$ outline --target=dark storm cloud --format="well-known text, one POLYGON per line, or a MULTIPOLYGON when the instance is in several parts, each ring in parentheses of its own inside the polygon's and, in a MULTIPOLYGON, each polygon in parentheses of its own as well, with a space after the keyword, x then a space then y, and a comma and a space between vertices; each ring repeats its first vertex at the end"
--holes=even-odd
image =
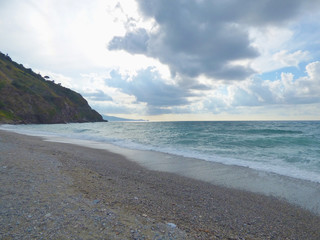
POLYGON ((251 46, 247 30, 248 26, 263 26, 277 24, 284 24, 296 17, 303 11, 310 9, 320 1, 282 0, 245 0, 228 0, 224 1, 218 0, 137 0, 141 13, 147 18, 154 18, 158 26, 158 32, 149 32, 141 28, 133 32, 127 32, 125 36, 113 38, 109 45, 109 50, 125 50, 134 54, 142 54, 158 59, 163 63, 168 65, 173 75, 179 73, 184 76, 193 78, 203 74, 209 77, 227 80, 232 79, 241 81, 255 72, 249 67, 231 64, 231 61, 256 58, 259 54, 255 48, 251 46))
POLYGON ((319 7, 320 5, 318 0, 307 0, 303 1, 299 0, 259 0, 261 1, 250 0, 244 1, 239 0, 235 1, 227 1, 231 4, 229 6, 234 8, 233 16, 235 16, 235 20, 244 23, 251 25, 277 25, 286 23, 294 19, 301 14, 319 7))
POLYGON ((109 50, 125 50, 131 53, 137 54, 142 53, 142 54, 146 53, 147 49, 147 42, 149 38, 148 34, 145 29, 138 29, 134 32, 129 32, 123 37, 115 37, 110 41, 109 46, 108 45, 109 50))
POLYGON ((137 1, 142 12, 145 16, 155 18, 158 23, 166 22, 169 17, 171 20, 180 19, 191 19, 191 21, 198 22, 205 20, 210 23, 221 23, 225 22, 242 23, 253 25, 280 24, 288 21, 296 17, 300 14, 314 10, 320 7, 320 2, 317 0, 307 0, 303 1, 299 0, 258 0, 224 0, 192 0, 188 1, 182 0, 173 1, 169 0, 137 0, 137 1))

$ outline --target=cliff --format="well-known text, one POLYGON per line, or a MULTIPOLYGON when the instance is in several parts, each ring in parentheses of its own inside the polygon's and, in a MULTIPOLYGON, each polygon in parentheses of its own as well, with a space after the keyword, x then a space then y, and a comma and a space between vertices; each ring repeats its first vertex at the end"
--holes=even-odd
POLYGON ((22 123, 26 124, 33 123, 37 124, 46 123, 60 123, 83 122, 93 122, 104 121, 101 115, 90 107, 85 99, 78 93, 46 79, 39 74, 34 73, 31 69, 25 68, 22 64, 18 64, 12 60, 9 56, 5 55, 0 52, 0 123, 9 123, 13 124, 22 123))

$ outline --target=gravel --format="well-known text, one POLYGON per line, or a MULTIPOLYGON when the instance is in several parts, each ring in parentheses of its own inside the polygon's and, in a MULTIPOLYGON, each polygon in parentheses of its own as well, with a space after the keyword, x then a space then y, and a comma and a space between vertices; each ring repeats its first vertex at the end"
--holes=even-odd
POLYGON ((217 186, 168 173, 147 170, 119 155, 104 151, 65 144, 45 142, 38 138, 0 131, 0 239, 320 239, 320 217, 302 209, 275 198, 217 186))

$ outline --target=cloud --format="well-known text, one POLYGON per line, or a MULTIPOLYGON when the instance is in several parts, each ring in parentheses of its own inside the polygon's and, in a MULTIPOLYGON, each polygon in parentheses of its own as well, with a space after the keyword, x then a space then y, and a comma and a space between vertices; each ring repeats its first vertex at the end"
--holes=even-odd
POLYGON ((140 10, 146 19, 152 19, 155 23, 152 29, 139 28, 130 30, 123 36, 114 37, 109 44, 109 50, 124 50, 134 54, 142 54, 156 59, 169 66, 173 76, 177 73, 188 77, 195 78, 202 75, 215 79, 232 80, 244 80, 256 72, 249 65, 235 64, 239 60, 256 59, 259 55, 258 49, 253 46, 249 36, 249 27, 263 27, 285 24, 294 19, 307 10, 318 7, 320 4, 316 1, 285 0, 281 1, 270 0, 254 1, 217 1, 207 0, 199 1, 193 0, 187 1, 179 0, 175 1, 137 0, 140 10))
POLYGON ((310 63, 306 67, 306 71, 307 75, 296 79, 292 73, 281 73, 281 79, 273 81, 263 81, 258 78, 248 81, 247 85, 234 89, 233 105, 250 106, 256 106, 280 104, 286 104, 290 105, 299 104, 312 104, 320 102, 320 61, 310 63))
POLYGON ((232 13, 234 19, 244 23, 257 26, 276 25, 283 24, 287 23, 303 13, 310 12, 316 8, 320 6, 319 2, 316 0, 308 0, 304 1, 296 0, 284 0, 280 1, 274 0, 264 0, 256 1, 252 0, 246 1, 236 0, 238 1, 227 1, 226 7, 233 9, 231 10, 226 10, 230 17, 232 13))
POLYGON ((40 69, 47 69, 52 72, 63 74, 68 74, 81 71, 84 72, 91 71, 98 68, 105 67, 105 63, 109 58, 105 56, 107 51, 105 48, 106 44, 114 35, 121 33, 119 24, 113 23, 109 14, 105 11, 113 1, 109 0, 107 5, 104 0, 97 0, 91 1, 81 0, 77 1, 71 0, 60 2, 52 0, 39 1, 35 0, 21 1, 13 0, 11 1, 0 1, 0 40, 1 50, 7 53, 18 61, 40 69))
POLYGON ((298 67, 299 63, 305 61, 310 60, 310 53, 307 51, 303 51, 299 50, 292 53, 288 53, 286 50, 282 50, 273 55, 273 60, 279 65, 281 65, 281 67, 286 67, 293 66, 298 67))
POLYGON ((135 97, 137 103, 145 103, 149 114, 162 113, 169 113, 171 108, 175 106, 181 106, 188 105, 190 102, 188 98, 196 96, 189 91, 177 85, 170 84, 165 81, 154 68, 150 67, 149 68, 138 71, 136 76, 121 76, 118 72, 114 71, 110 73, 110 77, 105 82, 107 86, 119 89, 121 91, 124 93, 135 97))
MULTIPOLYGON (((292 73, 281 73, 281 78, 277 80, 263 80, 257 77, 251 78, 241 82, 235 82, 232 84, 218 84, 217 86, 205 87, 199 84, 191 89, 189 81, 182 81, 177 84, 169 83, 159 75, 155 68, 150 67, 139 71, 136 76, 130 76, 122 75, 116 71, 112 71, 105 81, 106 86, 116 89, 122 93, 124 97, 132 100, 122 103, 113 97, 113 102, 108 102, 104 101, 104 105, 98 104, 98 108, 105 112, 113 112, 117 113, 126 112, 134 113, 138 112, 149 115, 194 113, 201 114, 213 114, 230 113, 239 114, 245 108, 259 109, 263 114, 263 107, 270 110, 272 106, 277 109, 285 106, 292 109, 294 108, 288 106, 299 106, 307 104, 311 106, 320 102, 320 61, 315 61, 306 66, 306 76, 296 78, 292 73)), ((282 112, 279 110, 278 114, 282 112)), ((245 110, 249 112, 253 111, 245 110)))
POLYGON ((135 31, 126 33, 125 37, 115 37, 110 41, 109 46, 109 50, 120 50, 122 49, 134 54, 145 53, 147 50, 147 42, 149 39, 149 37, 145 29, 138 29, 135 31))
POLYGON ((109 95, 105 93, 101 90, 97 90, 96 92, 86 93, 88 92, 84 93, 83 92, 83 96, 88 99, 92 101, 112 101, 113 99, 109 95))
POLYGON ((202 105, 198 107, 198 112, 203 113, 207 113, 220 114, 224 113, 243 114, 257 114, 263 116, 267 113, 272 114, 276 113, 279 116, 287 117, 300 116, 315 116, 319 117, 319 110, 320 94, 320 62, 316 61, 306 65, 306 75, 302 77, 297 78, 291 73, 281 73, 281 79, 270 81, 272 80, 265 81, 258 77, 249 79, 232 85, 221 85, 221 87, 211 92, 200 101, 202 105))
POLYGON ((305 77, 300 78, 295 81, 293 79, 289 79, 292 81, 288 81, 288 84, 291 88, 296 90, 297 92, 295 96, 299 99, 308 99, 309 102, 319 102, 320 100, 320 61, 309 63, 306 67, 307 76, 305 77))
MULTIPOLYGON (((133 114, 137 112, 137 110, 136 106, 132 105, 126 105, 113 102, 97 102, 91 105, 95 107, 93 108, 99 112, 99 113, 104 114, 133 114)), ((141 110, 140 112, 142 112, 141 110)))
POLYGON ((82 93, 93 107, 104 113, 149 115, 156 114, 182 114, 233 113, 242 114, 242 109, 262 115, 264 109, 278 109, 277 115, 289 106, 293 109, 316 109, 309 106, 319 106, 320 79, 319 48, 319 0, 244 0, 130 0, 126 1, 110 0, 77 1, 71 0, 61 3, 51 0, 39 1, 33 0, 23 1, 13 0, 0 2, 0 39, 1 51, 8 54, 16 61, 34 69, 44 75, 48 75, 58 83, 82 93))

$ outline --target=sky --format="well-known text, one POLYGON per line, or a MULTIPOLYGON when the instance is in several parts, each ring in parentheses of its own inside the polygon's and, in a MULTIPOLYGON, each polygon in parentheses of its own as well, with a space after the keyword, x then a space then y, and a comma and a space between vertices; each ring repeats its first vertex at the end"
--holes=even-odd
POLYGON ((93 108, 102 114, 128 118, 161 121, 190 120, 320 120, 320 0, 312 0, 147 0, 0 0, 0 51, 8 55, 15 61, 33 69, 34 71, 82 94, 93 108))

